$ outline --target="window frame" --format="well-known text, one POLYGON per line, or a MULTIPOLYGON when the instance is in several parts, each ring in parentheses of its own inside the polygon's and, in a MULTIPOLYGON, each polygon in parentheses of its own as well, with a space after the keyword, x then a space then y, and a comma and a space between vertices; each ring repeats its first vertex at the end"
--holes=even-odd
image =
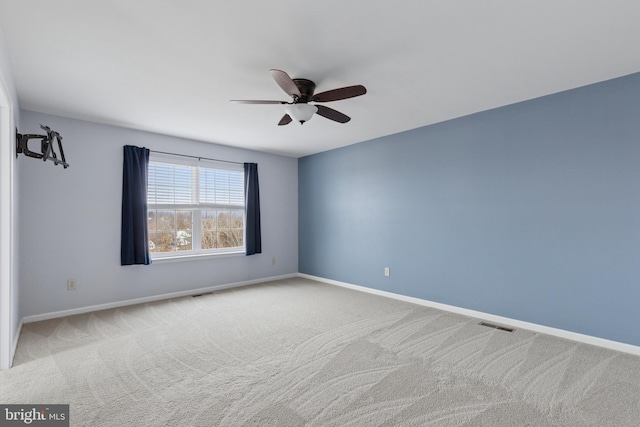
POLYGON ((150 252, 151 259, 155 261, 189 259, 239 255, 244 255, 246 251, 245 241, 246 229, 246 196, 244 190, 244 172, 243 165, 239 163, 210 160, 201 158, 152 152, 149 158, 149 175, 151 175, 152 164, 167 164, 191 168, 191 203, 151 203, 150 197, 151 179, 148 179, 147 189, 148 193, 147 201, 148 221, 152 211, 158 212, 163 210, 168 211, 191 211, 191 250, 160 252, 150 252), (202 221, 202 213, 207 210, 216 210, 240 211, 242 216, 242 245, 233 247, 221 248, 201 249, 203 232, 202 221), (202 179, 201 170, 228 171, 238 173, 241 180, 240 189, 242 204, 237 203, 238 197, 237 187, 233 193, 230 189, 228 203, 209 203, 201 200, 202 186, 202 179), (235 197, 236 203, 231 203, 232 192, 235 197))

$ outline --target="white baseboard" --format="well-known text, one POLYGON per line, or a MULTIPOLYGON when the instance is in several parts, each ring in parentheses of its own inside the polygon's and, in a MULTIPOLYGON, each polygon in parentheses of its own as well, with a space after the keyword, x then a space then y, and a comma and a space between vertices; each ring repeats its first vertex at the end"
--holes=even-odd
POLYGON ((22 317, 13 343, 11 357, 15 354, 20 334, 23 324, 39 321, 96 311, 174 298, 200 294, 261 283, 296 277, 305 278, 328 284, 395 299, 415 304, 434 308, 515 328, 528 330, 591 345, 640 356, 640 346, 628 344, 532 323, 472 310, 389 292, 301 273, 295 273, 284 275, 232 283, 172 293, 77 308, 22 317))
POLYGON ((9 369, 13 364, 13 359, 14 359, 18 344, 19 339, 23 325, 24 324, 23 319, 20 319, 20 320, 12 345, 9 364, 9 369))
POLYGON ((298 273, 298 277, 305 278, 325 283, 403 301, 429 307, 451 312, 458 314, 508 326, 519 329, 523 329, 554 336, 566 339, 635 355, 640 355, 640 346, 633 345, 564 330, 518 320, 486 313, 431 301, 380 290, 310 275, 302 273, 298 273))
POLYGON ((210 292, 239 287, 296 277, 296 273, 279 276, 276 276, 226 284, 165 294, 101 304, 76 308, 72 309, 33 315, 23 317, 21 323, 29 323, 79 314, 114 308, 163 300, 174 298, 201 294, 210 292))

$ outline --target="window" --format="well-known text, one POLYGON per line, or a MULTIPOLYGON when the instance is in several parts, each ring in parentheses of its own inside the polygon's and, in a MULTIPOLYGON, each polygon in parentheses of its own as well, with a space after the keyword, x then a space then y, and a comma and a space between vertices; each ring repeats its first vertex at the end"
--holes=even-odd
POLYGON ((153 258, 213 253, 244 252, 244 174, 242 165, 195 159, 185 157, 151 153, 148 172, 148 230, 150 251, 153 258))

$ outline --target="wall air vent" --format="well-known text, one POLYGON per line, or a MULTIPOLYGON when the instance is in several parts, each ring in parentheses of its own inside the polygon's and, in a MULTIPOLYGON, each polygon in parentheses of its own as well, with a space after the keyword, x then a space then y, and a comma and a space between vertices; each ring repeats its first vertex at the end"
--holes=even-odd
POLYGON ((508 332, 512 332, 511 333, 515 331, 515 329, 486 322, 483 321, 479 323, 479 325, 487 327, 504 331, 508 332))

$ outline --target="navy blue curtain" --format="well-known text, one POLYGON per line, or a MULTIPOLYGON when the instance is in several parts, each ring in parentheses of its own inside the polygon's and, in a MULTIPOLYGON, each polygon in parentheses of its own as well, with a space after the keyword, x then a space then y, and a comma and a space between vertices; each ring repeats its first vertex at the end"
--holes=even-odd
POLYGON ((147 187, 149 155, 149 149, 132 146, 124 146, 122 209, 121 248, 121 265, 128 265, 141 264, 146 265, 151 264, 149 249, 147 225, 147 187))
POLYGON ((258 171, 257 164, 253 163, 244 163, 245 207, 246 212, 245 227, 245 243, 246 255, 252 255, 257 253, 261 253, 261 237, 260 214, 259 189, 258 178, 258 171))

